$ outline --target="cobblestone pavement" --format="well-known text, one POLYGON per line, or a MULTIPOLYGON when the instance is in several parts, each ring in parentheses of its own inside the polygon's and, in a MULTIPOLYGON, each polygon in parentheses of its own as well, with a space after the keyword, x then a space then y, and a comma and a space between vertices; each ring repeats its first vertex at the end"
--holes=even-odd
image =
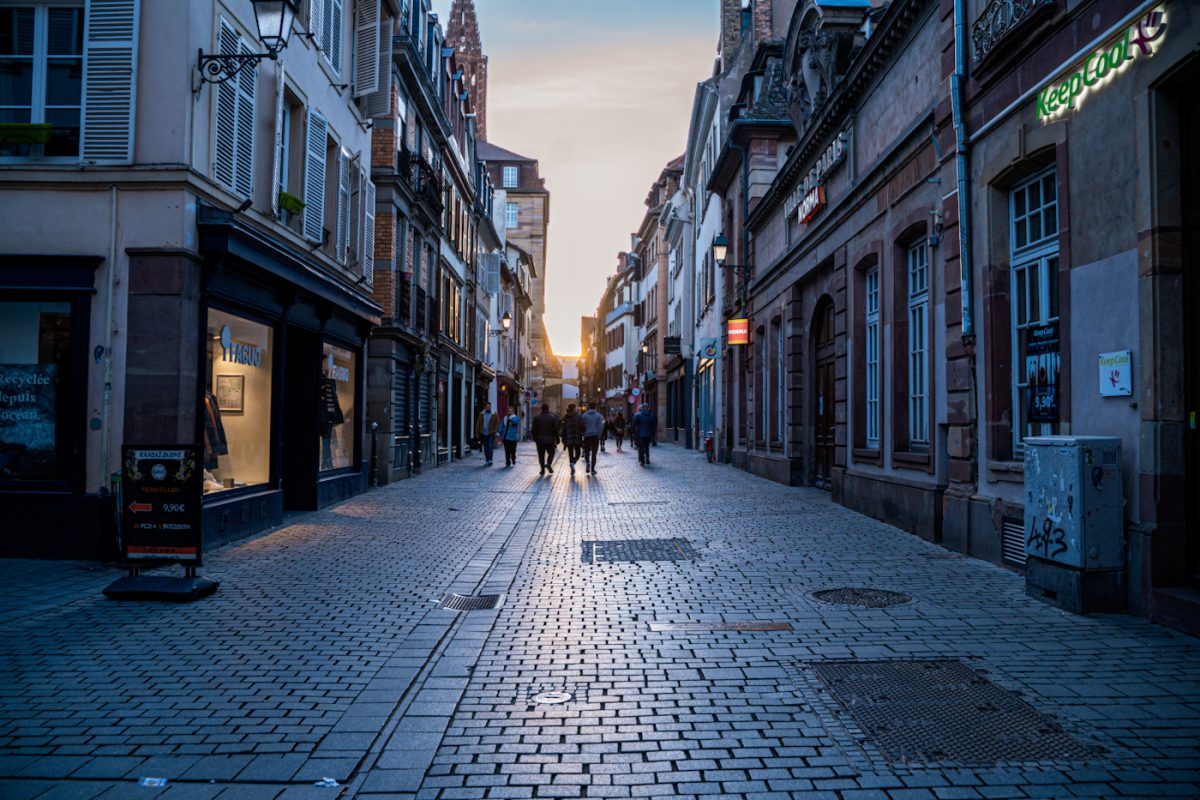
POLYGON ((602 453, 598 477, 571 476, 562 457, 554 476, 539 480, 529 446, 516 469, 485 468, 477 457, 362 496, 211 556, 201 573, 222 581, 218 595, 191 605, 112 603, 98 593, 118 573, 111 567, 68 563, 0 561, 0 798, 271 798, 776 797, 916 800, 945 798, 1200 797, 1200 642, 1127 615, 1071 616, 1025 596, 1020 575, 948 552, 831 503, 821 492, 779 486, 664 445, 644 470, 631 453, 602 453), (820 602, 812 592, 847 586, 900 592, 912 601, 878 609, 820 602), (947 659, 963 663, 979 677, 939 688, 943 696, 913 700, 922 676, 942 674, 947 659), (985 679, 1020 696, 1006 728, 993 700, 954 705, 985 679), (439 606, 446 593, 500 596, 495 609, 455 613, 439 606), (873 683, 857 696, 845 670, 897 668, 908 677, 873 683), (142 777, 167 778, 165 789, 138 785, 142 777), (870 716, 887 707, 902 709, 900 718, 870 716), (566 703, 536 703, 548 691, 566 703))

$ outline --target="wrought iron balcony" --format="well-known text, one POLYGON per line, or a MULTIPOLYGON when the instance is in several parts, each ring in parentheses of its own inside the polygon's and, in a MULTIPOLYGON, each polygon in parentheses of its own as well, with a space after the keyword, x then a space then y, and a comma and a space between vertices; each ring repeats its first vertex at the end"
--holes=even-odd
POLYGON ((440 177, 434 169, 422 156, 406 149, 400 151, 397 156, 397 170, 420 200, 425 201, 436 216, 440 215, 444 207, 443 188, 440 177))
POLYGON ((974 61, 978 63, 988 56, 1007 35, 1044 9, 1053 9, 1057 0, 992 0, 972 25, 972 41, 974 61))

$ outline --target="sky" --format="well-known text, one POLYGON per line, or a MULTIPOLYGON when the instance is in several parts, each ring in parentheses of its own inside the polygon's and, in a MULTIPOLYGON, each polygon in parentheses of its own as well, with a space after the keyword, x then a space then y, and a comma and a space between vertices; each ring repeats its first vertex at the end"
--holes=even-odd
MULTIPOLYGON (((710 76, 717 47, 720 0, 475 0, 484 52, 489 56, 488 135, 490 142, 537 160, 551 195, 545 322, 556 355, 578 355, 580 348, 580 317, 593 315, 619 251, 630 249, 630 235, 642 222, 648 190, 669 161, 683 153, 696 84, 710 76)), ((452 0, 433 0, 445 27, 452 0)))

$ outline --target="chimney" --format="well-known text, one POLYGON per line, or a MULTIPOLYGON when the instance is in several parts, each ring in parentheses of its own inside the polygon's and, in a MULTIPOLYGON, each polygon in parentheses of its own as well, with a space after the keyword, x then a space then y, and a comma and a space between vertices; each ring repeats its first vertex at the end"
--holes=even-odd
POLYGON ((754 39, 756 45, 769 40, 773 37, 773 0, 752 0, 753 6, 753 17, 754 39))
POLYGON ((741 37, 742 21, 742 6, 743 0, 721 0, 721 38, 720 42, 721 64, 721 71, 723 72, 729 69, 735 59, 741 37))

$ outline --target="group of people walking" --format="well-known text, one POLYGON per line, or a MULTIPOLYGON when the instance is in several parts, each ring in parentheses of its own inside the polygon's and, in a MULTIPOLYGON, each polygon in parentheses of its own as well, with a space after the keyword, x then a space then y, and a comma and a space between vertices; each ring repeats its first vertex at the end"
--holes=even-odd
MULTIPOLYGON (((615 440, 617 452, 621 452, 626 433, 630 433, 638 452, 639 464, 646 467, 650 462, 650 449, 656 438, 657 418, 649 404, 642 404, 639 411, 627 422, 621 413, 607 417, 587 403, 581 413, 575 404, 569 404, 564 418, 554 414, 548 405, 543 405, 539 414, 531 422, 530 435, 537 449, 541 477, 553 471, 553 461, 559 442, 567 452, 571 473, 575 474, 577 464, 582 456, 586 474, 596 475, 597 455, 611 434, 615 440)), ((482 447, 486 465, 492 465, 496 439, 503 444, 506 468, 515 465, 517 445, 520 440, 520 418, 515 411, 503 416, 493 413, 491 403, 487 403, 477 417, 476 428, 481 433, 482 447)))

